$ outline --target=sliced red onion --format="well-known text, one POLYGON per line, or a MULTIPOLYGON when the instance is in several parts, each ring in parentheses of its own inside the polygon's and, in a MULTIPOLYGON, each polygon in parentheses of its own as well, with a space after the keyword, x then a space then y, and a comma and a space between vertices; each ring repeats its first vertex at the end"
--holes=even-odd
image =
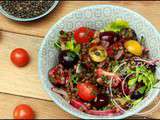
POLYGON ((149 61, 141 58, 136 58, 133 60, 138 61, 145 62, 146 64, 153 65, 157 63, 158 62, 160 62, 160 58, 159 58, 152 60, 149 61))
POLYGON ((115 73, 109 72, 106 71, 101 68, 99 68, 96 70, 96 74, 100 77, 104 75, 105 76, 113 77, 117 77, 117 75, 115 73))
POLYGON ((115 109, 111 109, 109 110, 103 110, 105 111, 97 110, 88 110, 87 113, 90 114, 95 115, 108 116, 119 115, 123 113, 119 112, 115 112, 117 111, 115 109))
POLYGON ((77 100, 72 99, 70 102, 71 105, 78 109, 83 109, 81 110, 87 111, 88 109, 86 105, 83 105, 85 104, 77 100))
POLYGON ((121 58, 124 53, 124 51, 123 50, 119 50, 117 54, 114 56, 115 60, 117 60, 121 58))
POLYGON ((119 115, 123 113, 120 111, 115 110, 117 109, 103 110, 104 111, 100 110, 89 110, 88 108, 84 103, 77 100, 72 99, 70 102, 71 105, 76 108, 79 109, 86 111, 86 113, 94 115, 99 115, 103 116, 104 115, 108 116, 119 115))
POLYGON ((155 59, 149 62, 152 62, 154 64, 158 62, 160 62, 160 58, 156 58, 158 59, 155 59))
POLYGON ((55 87, 52 87, 51 90, 56 93, 62 95, 66 100, 70 100, 69 99, 67 92, 62 89, 59 89, 55 87))

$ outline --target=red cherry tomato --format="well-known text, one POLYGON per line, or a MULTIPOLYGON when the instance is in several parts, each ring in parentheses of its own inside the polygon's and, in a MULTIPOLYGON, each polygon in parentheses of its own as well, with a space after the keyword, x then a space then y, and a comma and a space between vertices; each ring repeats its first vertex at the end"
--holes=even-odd
POLYGON ((92 37, 93 39, 94 33, 94 31, 88 28, 84 27, 82 27, 78 28, 76 31, 75 29, 74 36, 74 37, 77 43, 88 43, 89 42, 92 37))
POLYGON ((22 67, 28 64, 30 59, 29 55, 27 51, 21 48, 17 48, 11 52, 10 58, 11 60, 16 66, 21 67, 22 67))
POLYGON ((78 96, 82 99, 86 101, 90 101, 95 98, 97 93, 97 89, 96 86, 95 86, 88 82, 84 82, 86 83, 80 83, 77 85, 78 91, 78 96))
POLYGON ((13 115, 14 119, 34 119, 34 113, 31 107, 25 104, 22 104, 18 106, 14 109, 13 115))

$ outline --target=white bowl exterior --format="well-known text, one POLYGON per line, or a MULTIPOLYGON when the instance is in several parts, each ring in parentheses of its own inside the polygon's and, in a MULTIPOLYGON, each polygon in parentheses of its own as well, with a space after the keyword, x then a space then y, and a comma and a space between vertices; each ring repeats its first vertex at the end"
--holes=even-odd
MULTIPOLYGON (((147 106, 155 99, 159 92, 159 89, 153 89, 151 90, 146 98, 136 106, 135 106, 133 110, 127 112, 122 115, 116 116, 102 116, 90 115, 80 111, 76 109, 70 105, 61 97, 55 93, 54 93, 50 90, 52 85, 50 83, 48 79, 48 73, 49 69, 50 69, 57 64, 58 60, 58 52, 54 47, 53 43, 58 39, 58 34, 60 30, 64 30, 69 31, 73 30, 78 27, 83 26, 84 26, 98 30, 102 28, 107 24, 118 19, 123 19, 129 22, 130 26, 134 29, 139 37, 143 35, 144 36, 146 40, 145 42, 146 46, 150 49, 150 57, 153 58, 160 58, 160 45, 159 43, 160 39, 160 35, 150 22, 148 22, 145 18, 138 14, 126 8, 121 7, 117 6, 107 5, 95 5, 97 6, 92 6, 79 9, 67 15, 61 19, 50 29, 43 42, 40 49, 39 54, 39 75, 44 85, 45 89, 51 98, 55 103, 66 111, 70 113, 75 116, 85 119, 117 119, 121 119, 130 116, 139 112, 147 106)), ((157 70, 157 77, 160 78, 160 68, 158 65, 157 70)), ((159 85, 160 83, 158 83, 158 87, 159 85)))

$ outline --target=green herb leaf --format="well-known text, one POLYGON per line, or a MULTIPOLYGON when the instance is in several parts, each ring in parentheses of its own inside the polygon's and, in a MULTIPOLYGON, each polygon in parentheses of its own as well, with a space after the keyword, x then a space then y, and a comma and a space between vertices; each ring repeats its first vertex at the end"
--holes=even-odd
POLYGON ((146 86, 144 86, 138 89, 138 91, 142 94, 144 94, 146 89, 146 86))
POLYGON ((136 83, 137 82, 137 78, 133 78, 129 80, 128 83, 129 88, 133 87, 136 83))
POLYGON ((115 98, 115 100, 119 102, 121 105, 125 105, 125 104, 128 100, 124 97, 120 97, 122 98, 115 98))
POLYGON ((80 44, 78 44, 78 46, 77 44, 73 50, 75 53, 79 53, 81 48, 80 44))
POLYGON ((75 84, 77 84, 78 78, 78 76, 73 74, 72 73, 71 78, 72 82, 75 84))
POLYGON ((147 87, 148 84, 147 79, 144 75, 142 78, 143 82, 147 87))
POLYGON ((101 30, 102 32, 107 31, 111 31, 118 32, 123 28, 128 28, 129 26, 128 22, 121 19, 120 19, 116 20, 116 21, 109 24, 103 29, 101 30))
POLYGON ((107 110, 111 108, 107 106, 106 106, 104 106, 99 109, 101 110, 107 110))
POLYGON ((141 35, 140 43, 143 44, 145 42, 145 38, 142 36, 141 35))
POLYGON ((138 103, 142 101, 143 98, 142 97, 138 99, 131 103, 134 105, 134 106, 138 104, 138 103))
POLYGON ((58 40, 54 43, 54 47, 60 49, 61 47, 60 41, 58 40))
POLYGON ((71 41, 67 41, 66 44, 66 49, 68 49, 72 51, 73 51, 74 47, 74 43, 71 39, 71 41))
POLYGON ((138 78, 138 82, 140 83, 143 79, 143 75, 139 75, 138 78))
POLYGON ((92 42, 90 43, 94 42, 94 40, 92 37, 89 42, 92 42))
POLYGON ((107 80, 107 76, 102 75, 104 76, 100 77, 102 78, 102 80, 106 81, 107 80))
POLYGON ((131 100, 130 96, 126 95, 125 95, 124 99, 127 101, 131 101, 131 100))
POLYGON ((80 44, 75 44, 74 42, 74 38, 72 38, 71 41, 67 41, 66 44, 66 49, 70 50, 78 54, 79 54, 81 48, 80 44))

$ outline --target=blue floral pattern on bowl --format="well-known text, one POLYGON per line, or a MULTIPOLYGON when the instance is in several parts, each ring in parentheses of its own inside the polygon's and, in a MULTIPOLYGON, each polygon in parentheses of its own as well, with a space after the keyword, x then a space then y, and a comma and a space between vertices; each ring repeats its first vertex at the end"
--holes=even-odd
MULTIPOLYGON (((52 27, 49 31, 47 35, 45 37, 40 49, 39 54, 39 75, 45 89, 53 101, 59 106, 66 111, 70 113, 75 116, 85 119, 121 119, 130 116, 139 112, 145 108, 147 106, 157 97, 160 90, 158 89, 152 89, 144 99, 143 101, 138 104, 132 109, 126 112, 122 115, 116 116, 101 116, 91 115, 80 111, 76 109, 66 102, 62 97, 57 94, 52 92, 51 89, 51 85, 48 79, 48 72, 51 68, 57 64, 58 60, 58 52, 54 47, 54 43, 58 38, 58 34, 60 30, 70 31, 73 30, 78 27, 83 26, 84 26, 99 30, 99 29, 103 28, 106 24, 116 20, 117 19, 122 19, 128 21, 131 27, 135 30, 139 37, 143 35, 146 39, 145 43, 146 45, 150 50, 150 57, 153 58, 160 58, 160 36, 158 32, 150 22, 146 20, 146 19, 137 13, 126 8, 121 7, 117 6, 107 5, 97 5, 95 6, 91 6, 83 8, 77 10, 72 12, 61 19, 54 25, 52 27)), ((158 65, 156 72, 158 78, 160 78, 160 66, 158 65)), ((158 82, 157 86, 159 86, 160 82, 158 82)))

